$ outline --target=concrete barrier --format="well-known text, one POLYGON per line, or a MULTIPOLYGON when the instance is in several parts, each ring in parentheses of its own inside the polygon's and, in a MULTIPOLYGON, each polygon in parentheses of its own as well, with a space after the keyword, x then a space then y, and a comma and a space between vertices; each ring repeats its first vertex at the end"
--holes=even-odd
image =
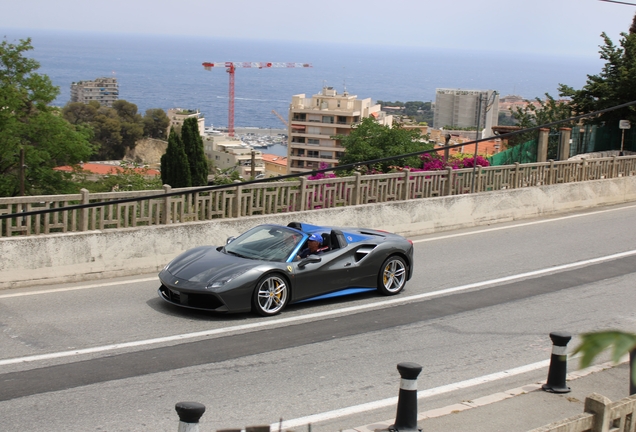
POLYGON ((287 224, 292 221, 301 221, 314 224, 336 226, 359 226, 382 229, 408 236, 413 236, 454 229, 472 227, 488 224, 561 214, 577 210, 636 201, 636 176, 620 178, 432 198, 290 213, 159 226, 22 237, 0 238, 0 289, 47 283, 71 282, 157 272, 169 261, 180 253, 195 246, 224 244, 227 237, 236 235, 258 224, 267 223, 287 224))

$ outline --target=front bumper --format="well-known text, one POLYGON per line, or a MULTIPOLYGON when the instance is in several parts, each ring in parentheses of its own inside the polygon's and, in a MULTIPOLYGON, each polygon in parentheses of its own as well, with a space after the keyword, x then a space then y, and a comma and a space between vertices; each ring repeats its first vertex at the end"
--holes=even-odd
POLYGON ((169 287, 163 284, 159 287, 158 292, 159 296, 165 301, 177 306, 200 310, 219 312, 228 312, 228 308, 219 297, 212 293, 204 293, 187 290, 177 289, 173 287, 169 287))

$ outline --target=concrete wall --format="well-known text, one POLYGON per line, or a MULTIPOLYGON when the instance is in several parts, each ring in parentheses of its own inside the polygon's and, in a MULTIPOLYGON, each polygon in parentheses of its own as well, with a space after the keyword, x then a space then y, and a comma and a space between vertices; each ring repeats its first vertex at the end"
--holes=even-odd
POLYGON ((266 223, 286 224, 291 221, 297 221, 334 226, 360 226, 383 229, 407 236, 412 236, 466 227, 552 215, 593 207, 636 201, 636 176, 623 178, 453 196, 292 213, 160 226, 23 237, 0 238, 0 289, 44 283, 58 283, 157 272, 176 255, 190 248, 201 245, 222 245, 227 237, 236 235, 257 224, 266 223))

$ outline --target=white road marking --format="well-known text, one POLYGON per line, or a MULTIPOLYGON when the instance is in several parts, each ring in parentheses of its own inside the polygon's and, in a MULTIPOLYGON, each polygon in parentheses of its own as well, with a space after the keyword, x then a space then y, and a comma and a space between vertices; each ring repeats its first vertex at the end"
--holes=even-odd
MULTIPOLYGON (((474 378, 429 389, 418 391, 417 398, 422 399, 454 391, 459 389, 463 389, 529 372, 549 366, 550 360, 538 362, 474 378)), ((397 405, 398 396, 380 400, 308 416, 300 418, 283 421, 282 425, 282 429, 292 428, 352 415, 397 405)), ((270 430, 278 430, 280 423, 275 423, 270 426, 270 430)))
POLYGON ((158 277, 151 277, 153 278, 134 279, 123 281, 95 284, 61 288, 42 290, 9 294, 0 295, 0 299, 9 298, 37 295, 42 294, 55 293, 79 290, 121 285, 129 284, 133 284, 139 282, 158 281, 158 277))
MULTIPOLYGON (((547 360, 530 364, 487 375, 434 388, 419 391, 417 394, 417 399, 423 399, 450 392, 460 389, 468 388, 482 384, 499 380, 544 368, 549 366, 551 360, 547 360)), ((312 424, 323 421, 332 420, 350 415, 356 414, 397 405, 398 397, 394 397, 381 400, 330 411, 300 418, 283 421, 282 425, 282 429, 292 428, 312 424)), ((629 361, 629 356, 621 358, 618 362, 608 362, 582 369, 567 375, 568 381, 582 377, 629 361)), ((277 430, 281 423, 275 423, 270 426, 270 430, 277 430)), ((569 361, 580 357, 581 354, 569 357, 569 361)), ((420 414, 417 419, 422 421, 422 414, 420 414)))
POLYGON ((460 292, 542 275, 622 258, 629 256, 636 255, 636 249, 624 252, 605 256, 513 275, 459 286, 436 291, 403 297, 399 296, 382 301, 361 305, 346 307, 338 309, 307 314, 298 316, 264 320, 246 324, 176 335, 156 338, 67 351, 0 360, 0 366, 21 363, 31 362, 103 352, 126 348, 131 348, 169 342, 182 341, 190 339, 211 336, 246 330, 258 330, 268 327, 302 321, 319 319, 335 315, 342 315, 372 309, 378 309, 409 302, 460 292))

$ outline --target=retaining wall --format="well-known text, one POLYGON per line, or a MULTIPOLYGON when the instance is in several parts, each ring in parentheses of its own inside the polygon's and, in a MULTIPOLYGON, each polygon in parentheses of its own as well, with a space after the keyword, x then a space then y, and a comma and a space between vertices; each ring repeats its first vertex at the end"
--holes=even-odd
POLYGON ((413 236, 460 228, 472 227, 492 223, 555 215, 582 209, 636 201, 636 176, 620 178, 442 197, 280 214, 146 227, 20 237, 0 238, 0 289, 46 283, 71 282, 157 272, 169 261, 180 253, 195 246, 224 244, 227 237, 236 235, 257 224, 266 223, 286 224, 292 220, 320 225, 341 226, 359 226, 382 229, 408 236, 413 236))

